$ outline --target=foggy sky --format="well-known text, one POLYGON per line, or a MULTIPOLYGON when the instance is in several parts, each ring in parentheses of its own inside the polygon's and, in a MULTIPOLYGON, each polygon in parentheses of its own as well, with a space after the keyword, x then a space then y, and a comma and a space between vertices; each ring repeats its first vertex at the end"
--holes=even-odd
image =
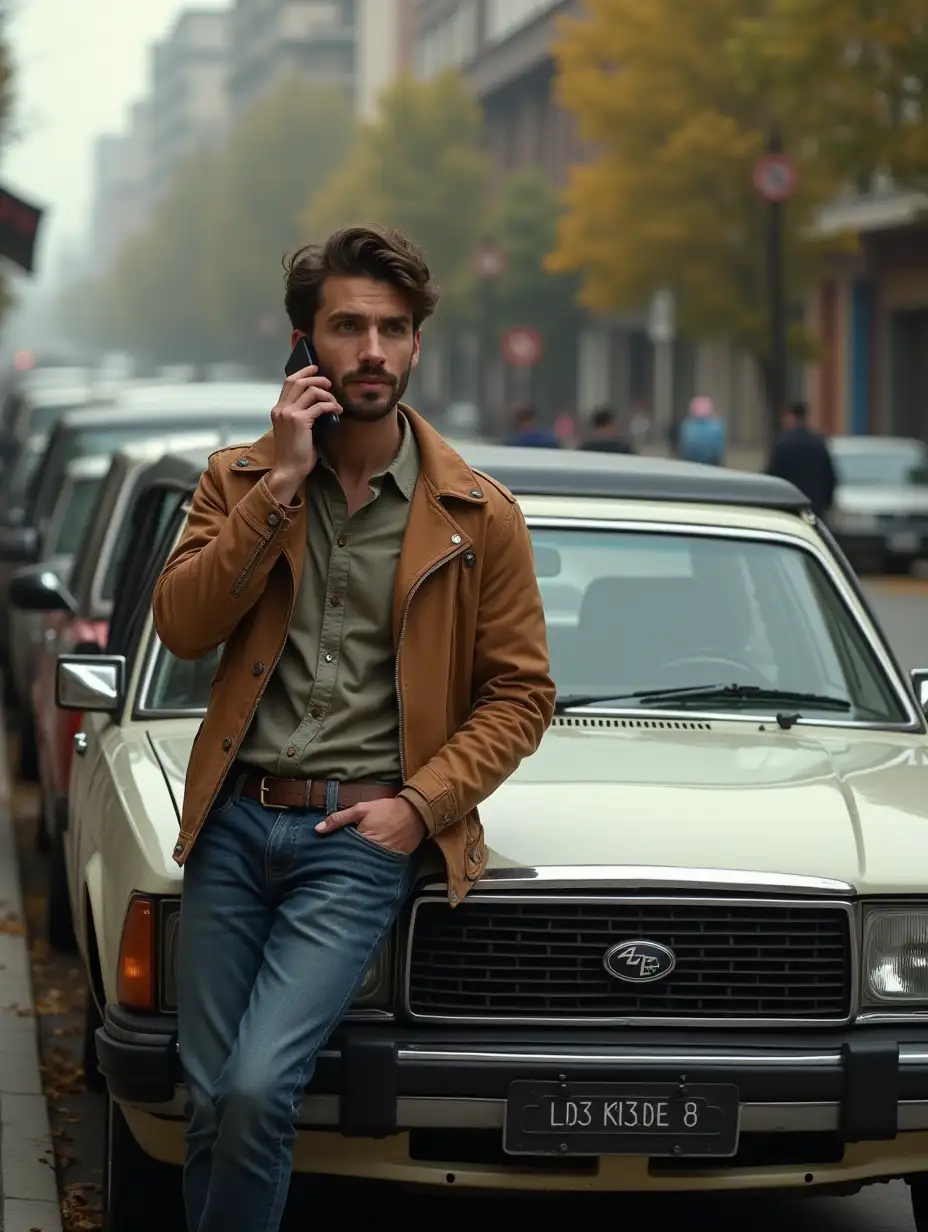
POLYGON ((182 8, 228 8, 228 0, 87 0, 12 0, 7 32, 16 63, 17 125, 19 133, 3 152, 0 179, 8 187, 49 210, 40 240, 40 277, 43 282, 54 274, 50 267, 63 242, 72 243, 84 234, 91 200, 93 138, 99 133, 122 130, 129 105, 146 90, 149 44, 165 34, 182 8))

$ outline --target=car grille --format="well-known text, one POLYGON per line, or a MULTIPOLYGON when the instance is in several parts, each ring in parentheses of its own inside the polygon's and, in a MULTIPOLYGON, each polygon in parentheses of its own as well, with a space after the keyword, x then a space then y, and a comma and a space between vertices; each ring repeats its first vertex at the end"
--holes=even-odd
POLYGON ((852 980, 849 912, 845 905, 688 899, 504 897, 474 893, 461 907, 451 911, 443 900, 424 898, 415 903, 408 959, 408 1010, 415 1016, 446 1019, 542 1021, 685 1020, 711 1022, 808 1020, 837 1023, 850 1017, 852 980), (668 977, 645 985, 620 981, 609 975, 602 962, 609 948, 632 939, 655 941, 673 950, 677 964, 668 977))

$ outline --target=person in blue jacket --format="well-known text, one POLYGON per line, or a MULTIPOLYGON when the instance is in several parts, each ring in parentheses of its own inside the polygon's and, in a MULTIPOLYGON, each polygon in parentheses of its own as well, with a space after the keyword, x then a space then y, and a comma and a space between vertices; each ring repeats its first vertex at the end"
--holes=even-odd
POLYGON ((726 451, 726 432, 724 424, 716 416, 712 399, 705 396, 696 396, 691 401, 688 414, 681 424, 678 439, 678 453, 683 460, 711 465, 723 465, 726 451))
POLYGON ((514 415, 515 431, 509 438, 507 443, 514 446, 552 448, 561 448, 562 444, 557 435, 551 430, 540 426, 534 408, 530 406, 523 406, 514 415))

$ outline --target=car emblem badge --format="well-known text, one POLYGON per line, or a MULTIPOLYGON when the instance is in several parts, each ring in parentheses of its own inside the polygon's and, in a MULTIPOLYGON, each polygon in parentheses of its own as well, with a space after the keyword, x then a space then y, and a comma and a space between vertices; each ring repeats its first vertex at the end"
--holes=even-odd
POLYGON ((676 967, 676 957, 670 949, 659 943, 641 939, 624 941, 610 948, 603 957, 604 969, 617 980, 636 984, 653 982, 666 978, 676 967))

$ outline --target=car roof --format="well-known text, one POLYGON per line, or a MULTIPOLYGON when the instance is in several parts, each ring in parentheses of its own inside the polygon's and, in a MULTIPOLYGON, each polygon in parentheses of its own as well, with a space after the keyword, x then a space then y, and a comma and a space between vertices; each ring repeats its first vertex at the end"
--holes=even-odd
POLYGON ((896 450, 914 450, 923 451, 927 448, 925 442, 917 438, 892 436, 850 435, 830 437, 829 444, 839 452, 856 453, 870 453, 875 449, 896 450))
POLYGON ((117 405, 121 408, 149 407, 167 412, 174 410, 226 408, 230 410, 252 411, 266 409, 268 415, 280 396, 280 384, 271 382, 239 381, 217 382, 142 383, 124 386, 117 395, 117 405))
POLYGON ((111 459, 110 455, 89 455, 72 459, 67 463, 66 474, 69 479, 76 479, 101 478, 106 475, 110 467, 111 459))
MULTIPOLYGON (((790 483, 770 476, 660 458, 566 450, 547 450, 462 442, 461 453, 468 465, 492 478, 520 496, 569 496, 745 506, 799 513, 809 507, 808 499, 790 483)), ((167 455, 152 469, 151 482, 195 489, 203 467, 181 454, 167 455)))

